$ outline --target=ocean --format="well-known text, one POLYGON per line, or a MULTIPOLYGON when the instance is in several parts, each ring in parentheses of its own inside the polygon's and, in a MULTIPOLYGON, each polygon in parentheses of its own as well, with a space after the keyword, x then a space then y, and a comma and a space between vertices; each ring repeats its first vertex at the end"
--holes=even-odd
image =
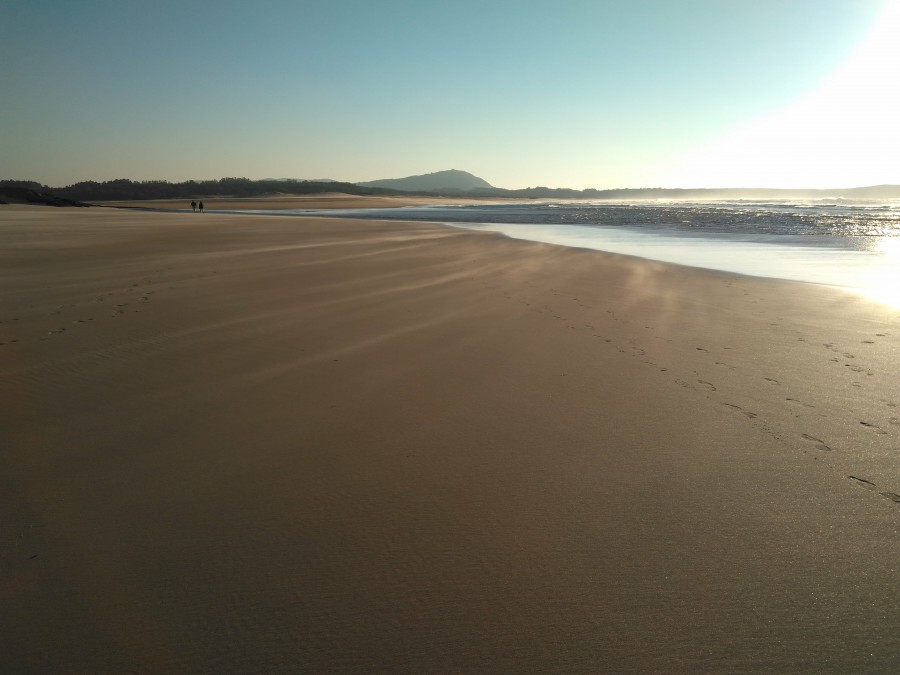
POLYGON ((900 308, 900 200, 883 202, 831 199, 817 200, 626 201, 555 201, 328 211, 298 210, 293 213, 308 215, 439 222, 458 227, 497 232, 511 237, 572 247, 587 248, 720 271, 837 286, 860 292, 871 298, 900 308))

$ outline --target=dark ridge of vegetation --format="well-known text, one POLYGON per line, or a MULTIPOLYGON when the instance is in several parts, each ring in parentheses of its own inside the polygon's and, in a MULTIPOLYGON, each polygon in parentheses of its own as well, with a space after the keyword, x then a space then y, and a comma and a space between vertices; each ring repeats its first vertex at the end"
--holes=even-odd
POLYGON ((104 182, 86 181, 63 187, 50 187, 31 181, 0 180, 0 190, 10 187, 31 189, 49 195, 66 199, 86 201, 117 201, 175 199, 188 199, 201 197, 251 197, 274 193, 281 193, 298 195, 331 192, 365 195, 398 194, 395 190, 361 187, 351 183, 269 180, 254 181, 246 178, 227 177, 215 180, 195 181, 172 183, 162 180, 134 181, 127 179, 118 179, 104 182))
POLYGON ((37 182, 33 181, 3 180, 0 180, 0 188, 20 188, 33 190, 37 192, 40 192, 46 189, 44 186, 37 182))
MULTIPOLYGON (((484 188, 467 189, 451 188, 436 190, 401 190, 330 181, 275 180, 251 180, 247 178, 226 177, 222 179, 173 183, 163 180, 136 181, 121 179, 103 182, 87 181, 63 187, 49 187, 33 181, 0 180, 0 201, 12 189, 36 192, 31 198, 45 201, 28 203, 50 203, 46 200, 58 199, 80 202, 207 198, 212 197, 252 197, 275 193, 302 195, 336 192, 354 195, 364 195, 449 197, 533 199, 599 199, 622 200, 655 199, 762 199, 775 198, 808 199, 848 198, 865 199, 900 199, 900 186, 887 185, 831 190, 753 189, 691 189, 633 188, 605 190, 532 187, 522 189, 484 188)), ((6 197, 14 201, 21 201, 21 197, 6 197)))
POLYGON ((44 205, 61 207, 68 206, 86 207, 90 205, 78 201, 46 193, 38 183, 39 189, 19 186, 22 182, 31 185, 35 183, 22 181, 0 181, 0 204, 16 203, 21 204, 44 205), (15 185, 9 185, 5 183, 20 183, 15 185))

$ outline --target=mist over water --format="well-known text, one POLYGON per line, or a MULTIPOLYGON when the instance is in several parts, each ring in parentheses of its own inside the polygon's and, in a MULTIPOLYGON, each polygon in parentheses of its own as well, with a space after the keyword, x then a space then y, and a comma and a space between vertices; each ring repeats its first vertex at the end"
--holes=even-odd
POLYGON ((498 232, 516 238, 637 256, 661 261, 729 272, 838 286, 856 290, 872 298, 900 307, 900 200, 886 202, 834 199, 812 200, 737 200, 723 201, 547 202, 330 211, 315 211, 315 215, 441 222, 454 226, 498 232))

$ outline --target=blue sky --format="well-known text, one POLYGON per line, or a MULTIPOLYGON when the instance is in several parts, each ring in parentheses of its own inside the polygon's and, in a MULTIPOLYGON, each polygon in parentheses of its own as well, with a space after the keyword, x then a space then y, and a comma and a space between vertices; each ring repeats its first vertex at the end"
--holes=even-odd
POLYGON ((205 1, 5 0, 0 35, 0 178, 32 179, 51 185, 116 178, 184 180, 229 176, 319 178, 359 181, 453 169, 467 170, 500 187, 688 187, 717 185, 827 187, 900 182, 897 93, 900 76, 900 13, 897 0, 566 0, 536 2, 363 0, 222 2, 205 1))

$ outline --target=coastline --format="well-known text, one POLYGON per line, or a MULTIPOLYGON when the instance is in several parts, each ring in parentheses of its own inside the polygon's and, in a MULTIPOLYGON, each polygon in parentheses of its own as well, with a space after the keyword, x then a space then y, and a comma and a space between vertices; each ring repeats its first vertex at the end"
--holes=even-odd
MULTIPOLYGON (((772 217, 768 203, 762 212, 748 214, 746 205, 740 206, 737 217, 729 207, 712 214, 703 212, 700 224, 693 224, 694 205, 688 205, 687 213, 659 213, 659 209, 684 208, 655 204, 644 205, 644 223, 628 209, 628 217, 606 213, 566 213, 561 203, 513 200, 492 201, 474 198, 372 197, 341 194, 316 195, 272 195, 250 198, 222 198, 206 203, 208 213, 243 213, 311 217, 326 216, 439 223, 450 226, 499 233, 513 238, 640 257, 656 261, 746 275, 819 284, 850 290, 896 308, 900 307, 900 270, 897 263, 896 239, 892 236, 894 219, 885 213, 848 222, 846 215, 828 221, 788 219, 779 223, 768 222, 763 232, 755 230, 745 222, 761 216, 772 217), (690 228, 673 228, 671 224, 687 217, 690 228), (725 222, 713 226, 711 221, 721 217, 725 222), (554 209, 552 218, 545 208, 554 209), (669 225, 649 225, 658 221, 669 225)), ((161 211, 187 211, 184 201, 108 202, 106 206, 161 211)), ((798 215, 794 205, 783 205, 784 214, 798 215)))
POLYGON ((692 269, 599 252, 569 249, 425 223, 1 206, 0 367, 6 471, 0 480, 4 540, 1 633, 12 670, 356 670, 748 670, 837 672, 890 669, 900 653, 897 595, 900 406, 894 375, 900 336, 899 312, 833 288, 692 269))

